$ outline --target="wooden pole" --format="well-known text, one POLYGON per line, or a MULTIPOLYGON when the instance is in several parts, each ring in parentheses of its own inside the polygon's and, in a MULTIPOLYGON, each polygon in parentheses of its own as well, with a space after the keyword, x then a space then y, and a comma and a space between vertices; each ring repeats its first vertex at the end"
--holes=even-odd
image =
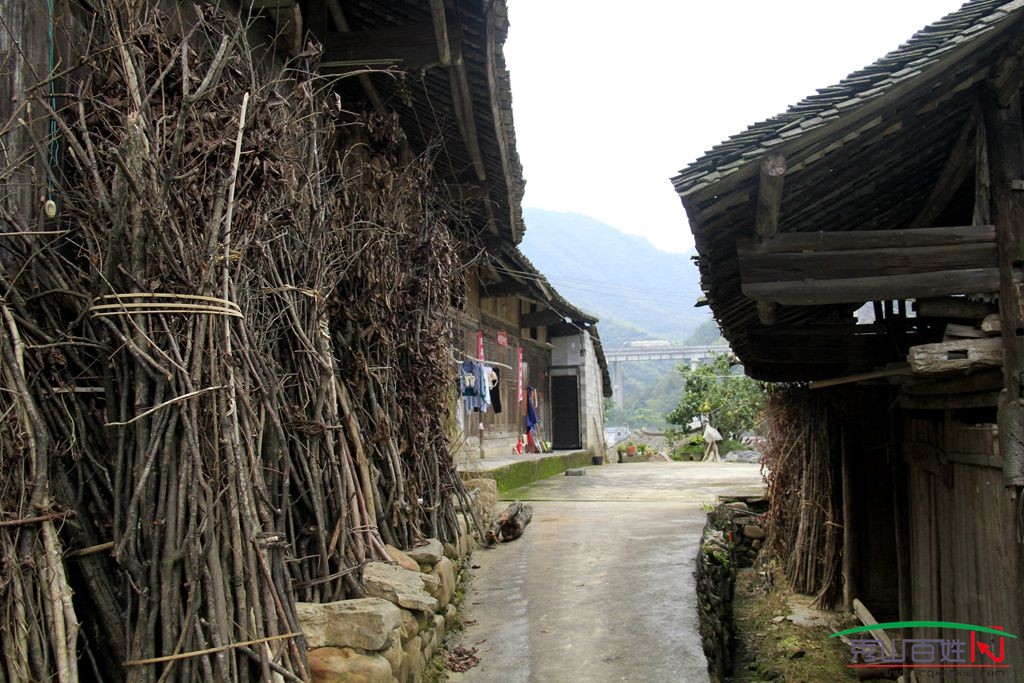
MULTIPOLYGON (((901 441, 902 424, 897 423, 891 411, 886 414, 890 437, 888 453, 890 458, 889 467, 892 474, 894 517, 894 530, 896 553, 899 611, 899 618, 903 621, 910 620, 912 609, 911 589, 912 571, 910 561, 910 532, 908 490, 906 466, 902 456, 901 441)), ((891 402, 896 390, 891 390, 889 398, 891 402)))
POLYGON ((1000 396, 998 418, 999 449, 1004 459, 1004 479, 1008 486, 1024 486, 1024 412, 1021 405, 1021 373, 1024 356, 1024 308, 1024 301, 1019 280, 1024 262, 1024 193, 1013 189, 1024 177, 1024 132, 1019 95, 1009 98, 1009 105, 1001 108, 993 95, 984 102, 985 127, 988 137, 987 151, 990 164, 989 173, 993 220, 997 231, 999 275, 999 292, 1003 353, 1004 389, 1000 396))
POLYGON ((843 596, 845 608, 849 611, 853 609, 853 601, 859 593, 856 583, 856 547, 853 500, 853 487, 851 479, 851 466, 845 429, 842 427, 840 436, 841 448, 843 535, 843 596))

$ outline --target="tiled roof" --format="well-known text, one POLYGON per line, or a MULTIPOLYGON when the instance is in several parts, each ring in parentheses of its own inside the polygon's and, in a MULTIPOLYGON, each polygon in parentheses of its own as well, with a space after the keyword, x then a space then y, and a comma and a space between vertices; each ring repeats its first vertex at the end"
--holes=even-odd
MULTIPOLYGON (((827 347, 811 345, 799 353, 782 337, 788 329, 851 323, 854 306, 777 306, 775 326, 761 325, 755 302, 743 293, 736 240, 753 237, 759 184, 759 162, 770 153, 782 153, 787 167, 779 212, 778 233, 892 229, 913 226, 926 211, 958 137, 975 134, 973 120, 998 63, 1024 53, 1024 0, 975 0, 918 32, 905 44, 835 85, 824 88, 775 117, 756 124, 720 144, 683 170, 673 181, 685 207, 698 253, 702 289, 724 334, 751 374, 761 379, 777 381, 804 380, 859 372, 899 351, 888 337, 878 339, 878 357, 835 353, 827 347)), ((974 203, 973 184, 965 182, 945 197, 939 218, 960 226, 970 222, 974 203)))
POLYGON ((774 151, 789 140, 828 125, 848 112, 882 96, 900 84, 921 75, 959 47, 993 31, 1024 8, 1024 0, 972 0, 956 11, 918 31, 911 39, 872 64, 851 74, 837 84, 823 88, 776 116, 755 124, 719 144, 681 171, 673 180, 677 192, 685 196, 722 180, 742 167, 774 151))

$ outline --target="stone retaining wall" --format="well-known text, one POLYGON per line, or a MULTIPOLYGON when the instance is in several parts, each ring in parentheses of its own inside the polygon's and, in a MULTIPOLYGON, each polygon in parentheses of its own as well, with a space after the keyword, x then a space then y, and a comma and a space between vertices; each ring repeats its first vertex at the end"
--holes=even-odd
MULTIPOLYGON (((430 661, 439 651, 446 635, 458 622, 458 608, 454 602, 460 574, 476 544, 475 534, 460 515, 460 535, 455 543, 443 543, 436 539, 427 539, 405 551, 387 546, 392 561, 366 563, 362 576, 366 597, 329 603, 297 603, 298 617, 309 648, 310 675, 314 683, 358 682, 363 683, 418 683, 430 661)), ((472 506, 485 528, 492 519, 497 500, 497 487, 493 479, 466 481, 472 495, 472 506)))
POLYGON ((732 674, 735 653, 732 604, 735 583, 736 569, 751 566, 758 556, 765 534, 759 523, 764 501, 749 504, 743 501, 733 501, 720 504, 709 514, 704 530, 695 573, 698 602, 699 626, 703 647, 707 660, 710 680, 714 683, 724 680, 732 674))

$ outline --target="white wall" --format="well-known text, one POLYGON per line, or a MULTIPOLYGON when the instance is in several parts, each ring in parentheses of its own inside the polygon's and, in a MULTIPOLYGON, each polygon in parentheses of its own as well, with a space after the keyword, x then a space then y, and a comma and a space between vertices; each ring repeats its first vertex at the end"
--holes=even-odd
POLYGON ((604 421, 603 406, 603 377, 591 335, 587 333, 576 339, 583 344, 584 353, 581 376, 581 418, 584 424, 583 434, 584 438, 583 447, 597 454, 602 454, 604 421))

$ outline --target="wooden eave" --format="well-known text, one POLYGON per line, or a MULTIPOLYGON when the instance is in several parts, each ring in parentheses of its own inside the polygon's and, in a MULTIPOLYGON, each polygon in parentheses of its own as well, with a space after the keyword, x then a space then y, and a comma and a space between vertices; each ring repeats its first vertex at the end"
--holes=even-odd
POLYGON ((461 0, 415 0, 393 3, 363 0, 328 0, 308 6, 323 6, 329 20, 306 22, 312 27, 326 27, 326 35, 316 36, 324 44, 323 69, 327 75, 377 69, 374 73, 338 78, 335 86, 345 101, 366 100, 375 110, 396 113, 413 155, 428 152, 433 156, 435 178, 448 184, 453 201, 466 201, 477 233, 516 245, 523 237, 521 205, 524 183, 516 149, 509 80, 502 49, 508 25, 505 1, 461 0), (329 17, 337 15, 343 19, 344 31, 329 17), (335 2, 335 12, 327 12, 335 2))
MULTIPOLYGON (((806 344, 803 356, 784 349, 794 343, 773 330, 798 327, 813 341, 817 325, 852 321, 852 310, 890 289, 864 290, 863 299, 844 291, 827 300, 806 286, 799 296, 793 294, 817 268, 827 277, 830 267, 851 270, 840 254, 791 254, 784 258, 741 258, 742 245, 754 242, 763 207, 759 211, 760 164, 767 154, 783 155, 788 165, 778 207, 777 236, 815 232, 824 236, 851 231, 886 231, 924 225, 967 226, 973 219, 973 156, 967 168, 950 163, 958 146, 973 149, 973 142, 964 138, 998 58, 1022 40, 1020 3, 989 3, 979 29, 959 28, 970 37, 951 38, 923 63, 895 70, 891 84, 854 95, 836 96, 832 113, 825 117, 808 105, 786 122, 768 121, 722 145, 675 179, 696 242, 703 290, 726 337, 753 377, 783 381, 818 379, 842 372, 857 373, 900 359, 910 341, 934 341, 936 330, 923 322, 905 330, 886 329, 871 353, 851 347, 806 344), (754 298, 757 278, 766 283, 762 290, 787 291, 773 311, 772 325, 765 324, 754 298), (794 287, 771 284, 788 280, 794 287), (792 358, 803 358, 802 368, 792 358)), ((948 281, 945 293, 991 291, 998 281, 993 243, 966 248, 963 269, 951 252, 919 245, 917 253, 902 255, 891 249, 875 264, 868 253, 859 256, 864 273, 850 272, 852 276, 931 272, 978 270, 962 283, 948 281)), ((909 298, 930 292, 926 287, 918 293, 886 298, 909 298)))

